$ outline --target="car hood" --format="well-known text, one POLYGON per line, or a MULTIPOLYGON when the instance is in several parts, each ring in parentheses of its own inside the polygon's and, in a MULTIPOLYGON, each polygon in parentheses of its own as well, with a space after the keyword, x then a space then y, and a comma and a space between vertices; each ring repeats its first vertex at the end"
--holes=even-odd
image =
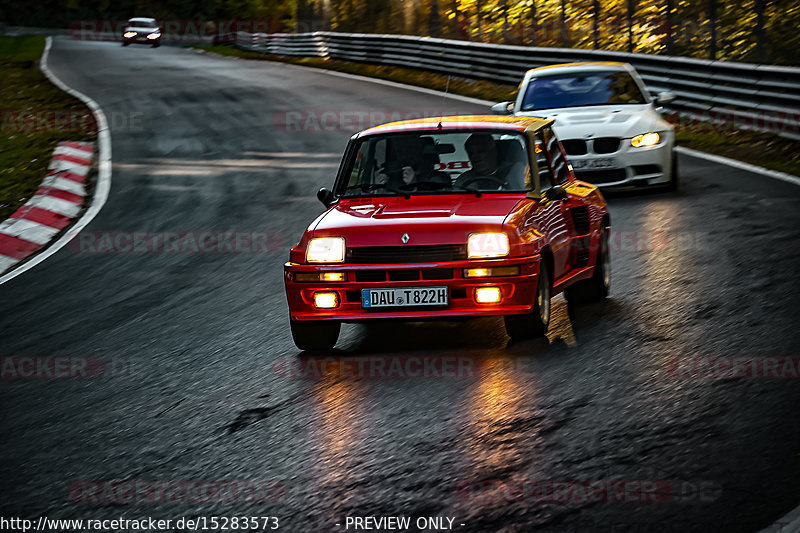
POLYGON ((314 237, 327 236, 344 236, 348 246, 389 246, 451 244, 466 244, 469 233, 481 231, 500 231, 503 221, 519 202, 525 199, 524 194, 485 194, 480 197, 460 195, 413 195, 408 199, 401 197, 382 197, 342 200, 321 216, 312 227, 314 237), (403 243, 403 234, 408 234, 408 242, 403 243))
POLYGON ((538 111, 522 112, 516 114, 522 116, 537 116, 555 120, 553 127, 557 136, 562 140, 571 139, 583 139, 601 137, 611 137, 630 138, 636 135, 652 131, 661 131, 670 128, 649 103, 641 105, 616 105, 550 109, 538 111))

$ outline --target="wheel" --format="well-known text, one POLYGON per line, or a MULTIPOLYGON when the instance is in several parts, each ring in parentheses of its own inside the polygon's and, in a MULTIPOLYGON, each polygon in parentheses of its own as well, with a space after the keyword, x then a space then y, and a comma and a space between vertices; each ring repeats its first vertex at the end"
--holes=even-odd
POLYGON ((290 326, 292 335, 294 342, 299 349, 309 351, 321 351, 330 350, 337 342, 341 326, 340 322, 331 321, 309 322, 307 323, 290 320, 290 326))
POLYGON ((540 261, 539 271, 534 308, 531 313, 520 315, 509 315, 504 317, 506 330, 513 341, 545 336, 549 324, 551 309, 551 294, 552 284, 551 277, 546 261, 540 261))
POLYGON ((570 287, 565 290, 565 298, 571 303, 603 301, 609 294, 611 269, 609 243, 609 232, 606 228, 601 235, 600 240, 600 247, 593 275, 589 280, 581 281, 570 287))
POLYGON ((127 42, 123 42, 122 45, 124 47, 128 46, 131 43, 127 42))
POLYGON ((153 43, 152 48, 158 48, 160 45, 160 43, 156 42, 157 43, 153 43))

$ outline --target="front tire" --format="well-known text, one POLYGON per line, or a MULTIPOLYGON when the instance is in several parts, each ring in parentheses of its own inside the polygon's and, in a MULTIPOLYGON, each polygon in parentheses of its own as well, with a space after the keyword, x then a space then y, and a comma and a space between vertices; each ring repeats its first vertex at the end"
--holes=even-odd
POLYGON ((610 289, 611 266, 609 244, 609 230, 607 227, 600 236, 600 247, 592 278, 579 282, 565 290, 565 296, 568 302, 572 303, 591 302, 602 301, 608 296, 610 289))
POLYGON ((290 320, 290 326, 293 339, 295 344, 299 349, 307 351, 324 351, 332 349, 337 342, 341 326, 341 322, 331 321, 307 322, 301 322, 290 320))
POLYGON ((552 282, 547 263, 542 259, 539 265, 539 273, 537 281, 536 297, 533 312, 522 315, 509 315, 504 317, 507 334, 515 341, 545 336, 550 321, 552 282))

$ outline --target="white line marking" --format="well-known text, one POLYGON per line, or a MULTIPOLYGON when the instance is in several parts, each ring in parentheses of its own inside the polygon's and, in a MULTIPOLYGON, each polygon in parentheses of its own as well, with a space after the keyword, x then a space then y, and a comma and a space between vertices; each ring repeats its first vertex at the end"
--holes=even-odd
POLYGON ((800 186, 800 177, 795 176, 785 173, 768 169, 722 156, 711 154, 685 147, 677 146, 675 150, 686 155, 703 159, 720 164, 755 173, 797 185, 800 186))
POLYGON ((81 196, 85 196, 85 189, 82 183, 80 183, 67 179, 56 176, 48 176, 42 183, 42 185, 51 187, 73 193, 81 196))
POLYGON ((58 160, 52 160, 47 169, 54 170, 67 170, 72 172, 81 176, 86 176, 88 172, 90 167, 87 165, 72 162, 68 161, 58 160))
POLYGON ((98 172, 97 181, 91 205, 67 232, 51 245, 19 267, 5 274, 0 277, 0 285, 23 273, 43 261, 64 246, 88 224, 99 212, 107 201, 111 184, 111 138, 110 133, 105 115, 97 102, 85 95, 69 87, 65 84, 52 73, 47 65, 47 61, 52 44, 52 37, 48 35, 40 66, 41 70, 50 81, 61 89, 84 102, 92 111, 98 126, 98 172))
POLYGON ((80 211, 81 205, 62 199, 44 195, 36 195, 24 206, 29 207, 35 207, 47 210, 71 218, 77 216, 80 211))
POLYGON ((14 265, 19 262, 19 260, 11 257, 0 254, 0 272, 1 272, 14 265))
POLYGON ((74 156, 80 158, 85 159, 90 162, 92 151, 91 149, 85 150, 59 144, 54 150, 54 154, 58 154, 74 156))
POLYGON ((61 230, 48 226, 26 219, 10 219, 0 224, 0 233, 16 237, 41 245, 46 244, 61 230))

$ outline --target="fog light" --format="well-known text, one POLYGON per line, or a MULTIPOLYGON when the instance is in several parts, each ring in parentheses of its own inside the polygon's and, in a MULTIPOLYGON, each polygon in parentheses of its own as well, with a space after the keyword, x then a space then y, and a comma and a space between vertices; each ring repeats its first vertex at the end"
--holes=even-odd
POLYGON ((475 289, 475 302, 482 304, 496 303, 500 302, 502 294, 499 287, 480 287, 475 289))
POLYGON ((334 292, 317 292, 313 294, 314 307, 321 309, 331 309, 335 308, 339 306, 339 298, 338 293, 334 292))

